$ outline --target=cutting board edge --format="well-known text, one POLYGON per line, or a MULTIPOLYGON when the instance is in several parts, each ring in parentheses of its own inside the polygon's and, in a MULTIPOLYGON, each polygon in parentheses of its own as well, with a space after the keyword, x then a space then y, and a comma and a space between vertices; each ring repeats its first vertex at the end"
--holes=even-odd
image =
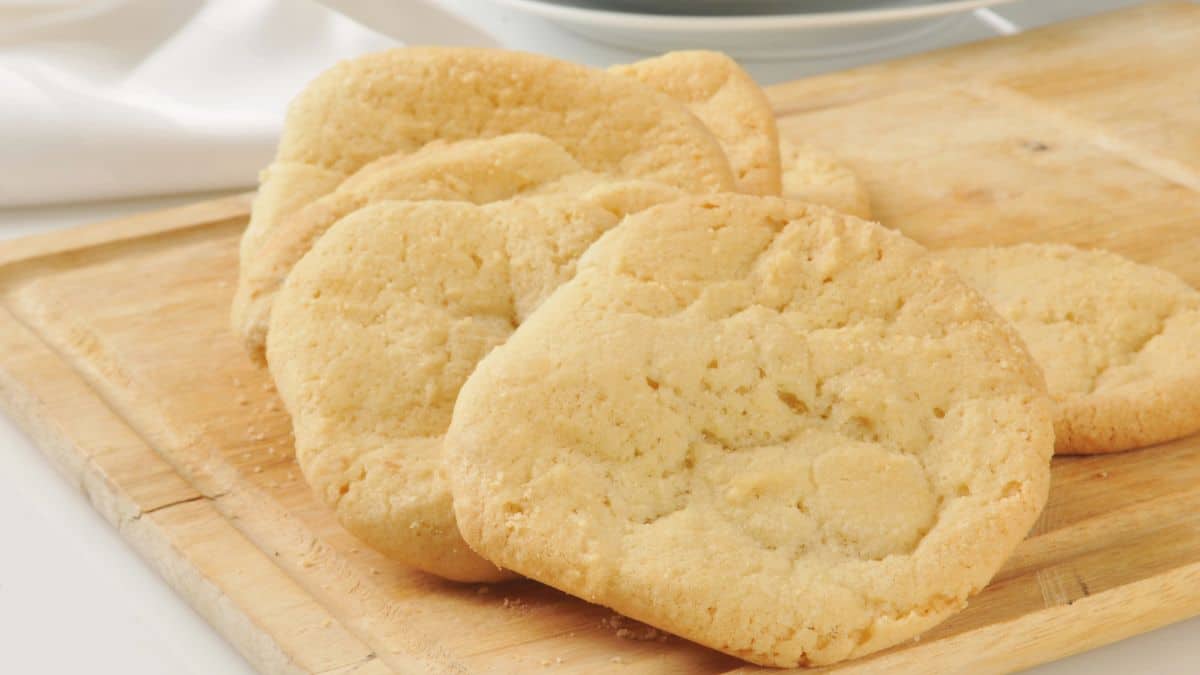
POLYGON ((177 231, 197 228, 247 217, 254 192, 248 192, 220 198, 200 201, 172 208, 149 211, 130 216, 90 223, 0 242, 0 273, 12 265, 33 260, 37 258, 93 248, 177 231))
MULTIPOLYGON (((0 410, 7 415, 70 484, 78 488, 91 505, 119 534, 143 561, 257 670, 267 675, 321 675, 347 672, 378 658, 365 645, 366 654, 348 654, 343 665, 314 671, 296 665, 297 655, 287 653, 276 635, 248 614, 238 595, 214 581, 172 538, 166 519, 174 510, 203 508, 205 521, 217 527, 225 545, 262 551, 239 531, 184 477, 169 467, 170 474, 196 493, 192 496, 145 508, 123 485, 109 474, 106 459, 75 440, 57 423, 65 412, 70 420, 79 416, 80 409, 59 410, 38 391, 37 379, 24 371, 21 355, 29 355, 44 363, 51 361, 62 367, 56 382, 60 387, 68 377, 73 388, 90 393, 85 403, 108 424, 138 435, 94 390, 88 382, 4 306, 0 305, 0 388, 0 410)), ((147 464, 165 466, 166 462, 154 448, 138 439, 136 448, 126 440, 121 452, 139 454, 147 464)), ((39 236, 36 249, 23 259, 73 249, 54 245, 53 237, 39 236)), ((130 230, 141 231, 140 223, 115 222, 118 236, 130 230)), ((297 585, 295 601, 321 605, 297 585)), ((189 225, 172 224, 145 234, 204 225, 200 223, 189 225)), ((215 200, 198 204, 225 208, 227 200, 215 200)), ((274 572, 286 577, 284 570, 273 565, 274 572)), ((70 236, 71 229, 53 234, 70 236)), ((156 212, 167 216, 179 210, 156 212)))

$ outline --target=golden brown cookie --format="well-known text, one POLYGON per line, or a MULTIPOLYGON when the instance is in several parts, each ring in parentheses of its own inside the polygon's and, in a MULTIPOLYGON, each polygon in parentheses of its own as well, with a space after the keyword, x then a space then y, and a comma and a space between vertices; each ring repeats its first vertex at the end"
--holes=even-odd
POLYGON ((690 191, 707 192, 731 189, 734 182, 726 159, 714 137, 681 104, 644 85, 594 69, 538 55, 491 49, 413 47, 386 51, 343 62, 317 77, 290 105, 276 159, 264 176, 242 252, 252 256, 262 238, 289 212, 326 194, 334 185, 374 159, 399 152, 413 152, 432 141, 491 137, 520 131, 537 132, 559 143, 589 170, 627 177, 649 178, 690 191))
POLYGON ((872 652, 911 638, 957 611, 984 586, 1032 525, 1047 497, 1054 430, 1040 373, 1008 324, 955 274, 897 232, 818 206, 772 198, 729 194, 672 201, 629 217, 599 240, 580 261, 578 273, 481 362, 460 392, 444 447, 459 526, 470 546, 499 565, 673 633, 760 664, 782 666, 832 663, 872 652))
POLYGON ((441 465, 441 442, 460 386, 487 351, 502 343, 550 292, 573 275, 576 258, 624 214, 681 194, 678 190, 652 182, 615 182, 597 175, 594 186, 572 194, 527 196, 483 205, 449 201, 380 201, 340 219, 296 265, 277 297, 268 335, 268 361, 280 395, 293 421, 297 460, 307 480, 348 530, 389 557, 434 574, 461 581, 493 581, 510 575, 470 551, 459 535, 441 465))
POLYGON ((1200 430, 1200 293, 1166 270, 1136 263, 1112 253, 1057 244, 1024 244, 1010 247, 945 250, 936 252, 989 300, 1014 325, 1045 372, 1048 389, 1056 404, 1056 449, 1061 454, 1120 451, 1170 440, 1200 430))
MULTIPOLYGON (((240 248, 243 275, 255 262, 266 239, 278 241, 277 228, 290 229, 287 217, 333 190, 342 181, 381 156, 413 153, 430 142, 485 138, 517 132, 539 133, 559 144, 587 170, 621 177, 651 179, 692 192, 715 192, 734 188, 734 179, 727 159, 715 138, 682 104, 647 86, 627 78, 543 56, 492 49, 417 47, 391 50, 340 63, 312 81, 290 105, 276 158, 264 174, 240 248)), ((252 355, 262 352, 263 307, 245 301, 256 289, 239 289, 239 302, 233 309, 232 326, 247 341, 252 355)))

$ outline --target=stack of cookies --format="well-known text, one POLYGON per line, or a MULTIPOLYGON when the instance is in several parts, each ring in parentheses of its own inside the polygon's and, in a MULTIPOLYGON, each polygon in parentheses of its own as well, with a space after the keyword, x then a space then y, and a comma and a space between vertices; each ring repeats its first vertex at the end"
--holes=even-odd
POLYGON ((232 325, 255 358, 265 360, 294 424, 297 459, 308 482, 355 536, 397 561, 448 579, 484 583, 523 575, 754 663, 779 666, 825 664, 860 656, 913 637, 962 608, 989 580, 1033 524, 1047 498, 1051 453, 1116 451, 1189 433, 1200 423, 1200 294, 1169 275, 1106 254, 1053 245, 929 253, 897 232, 871 222, 867 194, 852 172, 814 145, 780 142, 765 94, 732 60, 712 52, 682 52, 602 71, 525 53, 412 47, 344 62, 318 78, 293 102, 275 162, 266 170, 243 243, 232 325))

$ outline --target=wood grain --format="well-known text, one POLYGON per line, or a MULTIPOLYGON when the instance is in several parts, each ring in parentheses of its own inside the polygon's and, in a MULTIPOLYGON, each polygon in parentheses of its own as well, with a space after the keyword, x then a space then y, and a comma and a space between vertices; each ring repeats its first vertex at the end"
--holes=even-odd
MULTIPOLYGON (((306 489, 294 464, 288 422, 265 374, 247 359, 227 327, 238 240, 249 208, 245 196, 5 244, 0 250, 0 403, 143 555, 259 669, 268 673, 527 672, 715 672, 759 670, 677 638, 640 641, 619 637, 612 613, 528 581, 484 587, 451 584, 397 567, 347 536, 306 489)), ((770 91, 784 135, 828 146, 860 172, 869 184, 880 220, 931 246, 1046 240, 1103 247, 1169 269, 1200 286, 1200 61, 1191 54, 1200 42, 1200 7, 1184 3, 1141 8, 1017 36, 777 87, 770 91)), ((1002 672, 1050 660, 1200 613, 1200 438, 1107 457, 1055 459, 1051 502, 1031 534, 988 588, 964 611, 911 644, 831 669, 840 672, 1002 672)))

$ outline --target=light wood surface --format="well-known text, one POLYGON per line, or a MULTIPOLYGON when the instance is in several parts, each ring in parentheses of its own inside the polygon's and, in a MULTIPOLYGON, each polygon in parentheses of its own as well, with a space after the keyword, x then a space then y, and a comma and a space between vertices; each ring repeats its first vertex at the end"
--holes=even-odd
MULTIPOLYGON (((0 402, 138 550, 259 669, 267 673, 552 672, 722 672, 746 668, 739 661, 678 639, 630 640, 610 612, 527 581, 484 587, 452 584, 399 568, 354 541, 307 491, 294 465, 288 423, 265 373, 250 363, 227 328, 238 237, 246 221, 249 198, 238 197, 6 244, 0 248, 0 402)), ((784 135, 826 145, 866 178, 880 219, 928 245, 1054 240, 1107 248, 1169 269, 1200 287, 1200 11, 1187 3, 1141 8, 990 42, 777 87, 771 90, 784 135)), ((1055 459, 1051 502, 1032 533, 989 587, 958 615, 911 644, 831 670, 866 673, 1003 672, 1050 660, 1200 613, 1200 437, 1109 457, 1055 459)))

